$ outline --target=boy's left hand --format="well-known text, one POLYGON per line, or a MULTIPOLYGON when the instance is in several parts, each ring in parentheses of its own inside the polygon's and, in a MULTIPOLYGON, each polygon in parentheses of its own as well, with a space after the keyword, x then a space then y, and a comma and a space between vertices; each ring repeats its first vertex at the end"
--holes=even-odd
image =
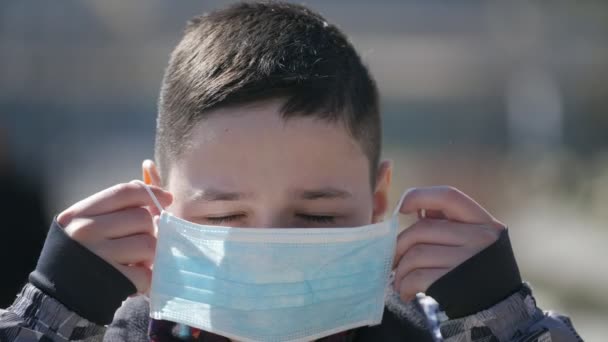
POLYGON ((405 195, 399 211, 403 214, 419 213, 419 220, 401 233, 398 238, 394 263, 395 270, 394 287, 403 301, 408 301, 413 299, 417 293, 424 292, 437 280, 454 268, 495 242, 505 227, 470 197, 455 188, 446 186, 437 186, 411 189, 405 195), (427 213, 422 217, 421 212, 427 213))

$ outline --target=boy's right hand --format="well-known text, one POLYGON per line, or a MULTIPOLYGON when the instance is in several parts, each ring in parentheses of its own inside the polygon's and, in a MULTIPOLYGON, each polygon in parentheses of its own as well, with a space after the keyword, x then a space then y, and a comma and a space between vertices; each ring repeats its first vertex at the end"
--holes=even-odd
MULTIPOLYGON (((73 205, 58 215, 57 221, 69 236, 112 265, 130 280, 141 294, 149 289, 151 279, 151 272, 150 265, 154 257, 156 242, 154 230, 153 217, 160 214, 154 204, 151 198, 142 185, 135 182, 130 182, 116 185, 95 194, 73 205)), ((173 201, 172 194, 158 187, 149 186, 163 207, 168 206, 173 201)))

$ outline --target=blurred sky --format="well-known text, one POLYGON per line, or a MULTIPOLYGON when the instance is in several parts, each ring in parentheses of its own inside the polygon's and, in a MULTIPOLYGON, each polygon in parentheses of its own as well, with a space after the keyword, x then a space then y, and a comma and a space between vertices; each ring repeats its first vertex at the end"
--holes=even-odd
MULTIPOLYGON (((608 270, 602 262, 608 255, 601 243, 607 238, 608 162, 608 6, 607 2, 453 1, 408 1, 319 0, 301 2, 317 10, 348 33, 377 80, 383 100, 386 155, 397 162, 395 194, 404 187, 431 184, 453 184, 472 194, 510 225, 524 275, 539 287, 542 302, 572 314, 587 340, 598 340, 608 315, 608 270)), ((224 5, 230 1, 109 0, 53 1, 3 0, 0 4, 0 159, 10 160, 21 175, 35 179, 44 189, 48 216, 93 192, 118 182, 140 177, 140 160, 152 157, 157 95, 170 50, 179 40, 187 18, 224 5)))

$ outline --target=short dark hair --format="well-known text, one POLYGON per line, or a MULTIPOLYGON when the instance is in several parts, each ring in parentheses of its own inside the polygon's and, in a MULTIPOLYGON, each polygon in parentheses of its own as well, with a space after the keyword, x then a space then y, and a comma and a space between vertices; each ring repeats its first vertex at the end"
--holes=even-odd
POLYGON ((318 14, 303 6, 281 2, 251 2, 234 4, 228 8, 193 18, 188 24, 182 39, 173 51, 165 73, 160 94, 155 147, 155 157, 166 181, 169 163, 175 161, 187 145, 192 128, 212 109, 223 106, 277 98, 285 98, 282 114, 285 119, 297 116, 313 116, 330 121, 343 123, 351 135, 360 145, 370 161, 370 172, 373 184, 378 165, 381 145, 381 128, 377 88, 374 81, 352 45, 341 31, 318 14))

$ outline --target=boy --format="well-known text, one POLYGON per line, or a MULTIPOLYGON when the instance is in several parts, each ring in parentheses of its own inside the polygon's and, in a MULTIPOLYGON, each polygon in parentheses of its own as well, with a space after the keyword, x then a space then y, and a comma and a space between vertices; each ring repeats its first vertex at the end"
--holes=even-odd
MULTIPOLYGON (((390 163, 379 160, 381 135, 377 91, 373 80, 344 35, 318 15, 301 6, 281 3, 253 3, 236 5, 192 20, 172 55, 161 89, 156 137, 155 160, 143 162, 144 179, 161 206, 176 216, 199 224, 239 227, 354 227, 382 221, 389 206, 387 198, 392 172, 390 163)), ((440 339, 459 341, 572 341, 579 339, 567 317, 544 313, 536 307, 530 289, 521 281, 505 227, 469 197, 450 187, 415 188, 404 195, 399 211, 404 214, 419 213, 420 220, 398 235, 393 265, 394 277, 381 325, 345 330, 320 339, 326 341, 429 341, 440 339), (429 299, 417 293, 426 293, 438 301, 438 308, 429 299)), ((37 267, 14 304, 0 315, 0 340, 5 341, 67 341, 82 340, 141 341, 148 340, 149 304, 145 296, 150 286, 156 240, 153 220, 160 212, 142 185, 134 182, 112 186, 77 203, 56 216, 37 267)), ((226 341, 226 337, 161 321, 153 321, 150 327, 151 338, 159 340, 226 341)))

